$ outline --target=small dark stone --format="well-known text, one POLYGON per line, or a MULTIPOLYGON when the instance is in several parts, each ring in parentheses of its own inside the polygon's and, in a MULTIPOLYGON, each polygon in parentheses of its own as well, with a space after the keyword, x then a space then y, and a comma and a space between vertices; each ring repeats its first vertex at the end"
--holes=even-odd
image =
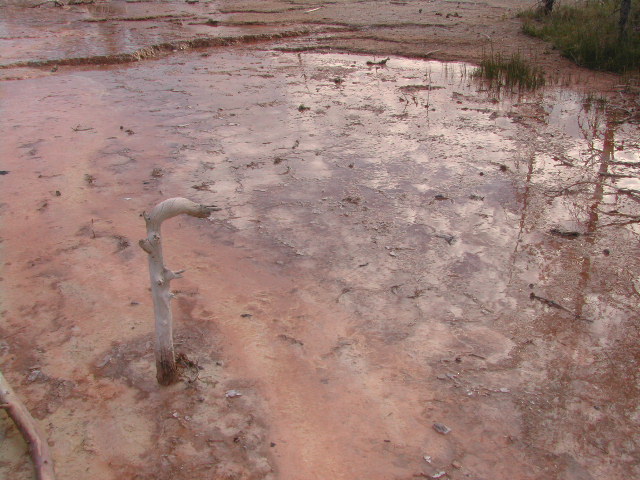
POLYGON ((562 230, 558 228, 554 228, 549 231, 552 235, 563 237, 566 238, 576 238, 580 236, 581 234, 580 232, 574 231, 562 230))
POLYGON ((444 435, 451 433, 451 429, 442 423, 436 422, 434 423, 433 424, 433 429, 437 432, 444 435))

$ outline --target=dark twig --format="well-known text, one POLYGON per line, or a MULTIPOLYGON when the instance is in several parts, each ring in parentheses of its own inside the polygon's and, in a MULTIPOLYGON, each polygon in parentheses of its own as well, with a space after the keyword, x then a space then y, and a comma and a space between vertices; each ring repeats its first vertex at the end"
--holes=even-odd
POLYGON ((588 322, 592 322, 592 320, 583 317, 577 314, 571 310, 554 301, 537 295, 532 292, 529 297, 533 300, 537 300, 549 307, 561 310, 570 314, 577 320, 587 321, 588 322))

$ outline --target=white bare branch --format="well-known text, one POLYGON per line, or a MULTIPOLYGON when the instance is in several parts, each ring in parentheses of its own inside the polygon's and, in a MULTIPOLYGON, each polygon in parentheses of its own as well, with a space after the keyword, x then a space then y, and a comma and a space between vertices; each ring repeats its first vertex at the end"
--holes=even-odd
POLYGON ((147 229, 147 237, 139 242, 140 247, 148 254, 150 279, 155 317, 155 331, 156 335, 155 352, 158 382, 163 385, 168 385, 177 381, 178 375, 173 344, 172 315, 170 305, 170 301, 173 296, 169 289, 171 280, 182 277, 184 270, 172 271, 164 267, 161 239, 161 226, 164 221, 181 214, 185 214, 200 218, 206 218, 213 212, 221 209, 211 205, 198 204, 184 198, 177 197, 164 200, 154 207, 149 214, 143 213, 147 229))

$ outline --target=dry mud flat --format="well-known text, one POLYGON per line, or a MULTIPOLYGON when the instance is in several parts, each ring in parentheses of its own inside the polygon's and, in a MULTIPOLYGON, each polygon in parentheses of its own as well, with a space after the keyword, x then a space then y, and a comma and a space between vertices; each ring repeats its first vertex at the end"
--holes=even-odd
MULTIPOLYGON (((131 65, 10 71, 29 78, 2 82, 2 130, 7 133, 0 147, 0 238, 1 272, 0 362, 5 373, 47 432, 60 478, 143 479, 409 479, 413 478, 538 479, 637 478, 640 474, 638 415, 638 167, 640 160, 637 128, 599 102, 558 87, 523 96, 503 96, 471 80, 469 65, 391 58, 383 68, 366 64, 375 58, 352 55, 275 52, 276 43, 255 48, 237 47, 185 52, 131 65), (141 211, 172 195, 224 207, 212 220, 176 219, 164 227, 168 266, 188 269, 183 280, 175 281, 176 344, 189 358, 183 383, 164 389, 155 384, 145 255, 135 244, 145 234, 141 211)), ((25 446, 4 414, 0 419, 0 476, 13 479, 33 478, 25 446)))

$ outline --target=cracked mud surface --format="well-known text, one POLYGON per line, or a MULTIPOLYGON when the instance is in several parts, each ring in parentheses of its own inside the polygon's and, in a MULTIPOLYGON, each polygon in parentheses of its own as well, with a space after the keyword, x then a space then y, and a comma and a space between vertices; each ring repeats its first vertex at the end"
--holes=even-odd
MULTIPOLYGON (((587 85, 611 85, 609 77, 580 71, 579 89, 554 85, 535 93, 512 95, 495 92, 471 78, 472 65, 412 59, 422 41, 442 59, 472 60, 481 49, 473 29, 424 25, 451 21, 481 30, 514 28, 516 20, 499 21, 515 3, 343 2, 319 5, 305 2, 107 3, 88 6, 21 8, 12 3, 2 24, 2 129, 6 133, 0 153, 0 349, 0 367, 46 431, 60 478, 214 479, 465 479, 597 479, 638 477, 638 308, 640 285, 638 246, 640 148, 637 127, 618 109, 580 92, 587 85), (223 207, 211 220, 175 218, 163 227, 167 266, 187 269, 184 279, 173 281, 176 349, 193 361, 182 383, 162 389, 155 382, 152 340, 152 314, 145 255, 135 244, 145 235, 141 211, 172 195, 223 207), (68 23, 54 27, 40 23, 60 13, 68 23), (472 54, 453 56, 464 38, 472 54), (458 32, 460 43, 442 37, 441 30, 458 32), (328 47, 377 55, 329 53, 328 47), (384 69, 366 64, 391 56, 384 69), (129 55, 124 62, 105 61, 109 55, 129 55), (214 43, 212 30, 220 29, 224 43, 214 43), (112 48, 98 39, 114 38, 112 48)), ((26 447, 4 414, 0 418, 0 476, 19 480, 33 477, 26 447)), ((574 77, 575 70, 556 57, 543 60, 574 77)), ((505 45, 530 44, 531 40, 503 34, 505 45)))

